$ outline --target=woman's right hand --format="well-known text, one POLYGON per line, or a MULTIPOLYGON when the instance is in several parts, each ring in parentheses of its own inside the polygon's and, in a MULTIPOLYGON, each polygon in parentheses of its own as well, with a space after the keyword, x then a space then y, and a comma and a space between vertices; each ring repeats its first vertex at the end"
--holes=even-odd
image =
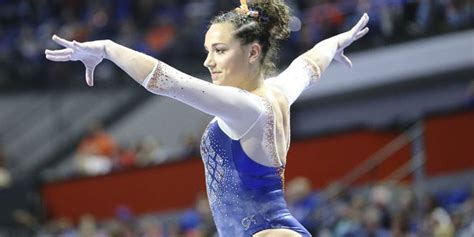
POLYGON ((107 41, 105 40, 93 41, 80 43, 75 41, 69 41, 61 38, 55 35, 51 38, 57 43, 66 48, 58 50, 45 50, 46 58, 52 61, 60 62, 73 61, 81 61, 85 65, 86 69, 85 76, 87 85, 93 86, 94 82, 93 74, 96 67, 106 56, 105 45, 107 41))

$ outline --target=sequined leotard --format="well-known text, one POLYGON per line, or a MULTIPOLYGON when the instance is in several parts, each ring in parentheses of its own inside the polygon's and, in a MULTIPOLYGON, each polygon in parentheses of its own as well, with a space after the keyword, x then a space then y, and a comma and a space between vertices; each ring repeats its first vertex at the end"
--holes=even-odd
MULTIPOLYGON (((164 63, 157 61, 155 67, 143 83, 144 87, 155 94, 164 95, 178 100, 215 117, 206 130, 202 138, 201 151, 205 167, 207 191, 214 219, 220 236, 225 237, 245 237, 250 236, 262 230, 283 228, 292 230, 304 236, 311 236, 306 229, 291 216, 287 208, 283 193, 283 182, 282 178, 284 166, 275 154, 276 150, 275 143, 269 142, 275 140, 273 111, 269 101, 264 98, 233 87, 215 85, 192 77, 177 70, 164 63), (272 165, 267 166, 258 161, 273 160, 272 165)), ((319 78, 320 74, 319 68, 309 61, 302 58, 294 61, 289 68, 276 77, 265 80, 265 84, 270 87, 278 88, 286 97, 290 106, 306 88, 319 78)))
POLYGON ((290 229, 299 233, 303 236, 311 236, 307 230, 289 213, 284 197, 282 175, 284 167, 269 167, 258 164, 247 156, 240 145, 240 141, 232 139, 223 132, 216 121, 212 121, 206 130, 202 138, 201 153, 205 166, 207 191, 213 216, 220 236, 251 236, 259 231, 267 229, 282 228, 290 229))

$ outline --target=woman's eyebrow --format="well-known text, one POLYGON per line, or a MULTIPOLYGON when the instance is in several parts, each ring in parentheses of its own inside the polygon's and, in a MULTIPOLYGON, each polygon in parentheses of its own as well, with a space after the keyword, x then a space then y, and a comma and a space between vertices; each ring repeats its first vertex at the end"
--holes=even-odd
MULTIPOLYGON (((226 44, 224 43, 215 43, 211 45, 211 48, 213 48, 220 45, 226 46, 226 44)), ((206 45, 204 45, 204 48, 207 49, 206 45)))

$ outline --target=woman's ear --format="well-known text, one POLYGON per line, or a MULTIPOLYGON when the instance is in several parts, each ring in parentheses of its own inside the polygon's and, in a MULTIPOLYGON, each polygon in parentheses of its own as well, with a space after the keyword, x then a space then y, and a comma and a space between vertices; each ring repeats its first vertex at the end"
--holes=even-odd
POLYGON ((250 45, 249 59, 249 63, 252 64, 259 61, 260 57, 262 53, 262 49, 261 45, 255 42, 250 45))

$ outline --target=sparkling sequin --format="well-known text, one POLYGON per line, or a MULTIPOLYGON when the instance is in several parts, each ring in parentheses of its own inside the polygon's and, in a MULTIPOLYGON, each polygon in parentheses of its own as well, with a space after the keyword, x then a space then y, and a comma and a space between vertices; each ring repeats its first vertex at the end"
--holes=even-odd
POLYGON ((209 201, 211 205, 215 204, 218 205, 221 197, 225 192, 222 186, 224 181, 226 168, 222 167, 226 165, 224 161, 225 158, 221 157, 215 149, 219 149, 217 144, 213 143, 212 138, 208 133, 206 128, 206 132, 203 136, 203 140, 201 148, 201 153, 203 160, 205 164, 205 173, 206 177, 207 189, 209 201))
POLYGON ((183 91, 186 89, 182 86, 179 86, 187 83, 187 81, 192 79, 192 77, 187 75, 182 77, 182 73, 175 69, 164 63, 159 61, 155 69, 152 73, 152 75, 146 87, 149 90, 157 94, 166 95, 172 98, 178 98, 178 92, 183 96, 183 91))
POLYGON ((220 155, 217 155, 216 157, 216 161, 221 165, 222 165, 224 160, 223 159, 220 155))
POLYGON ((321 71, 319 67, 315 61, 311 58, 311 57, 307 56, 302 57, 304 64, 301 66, 306 70, 301 70, 307 72, 308 72, 309 75, 307 75, 311 78, 310 83, 311 84, 318 80, 319 79, 321 75, 321 71))
MULTIPOLYGON (((215 169, 216 167, 216 163, 214 159, 212 158, 214 157, 209 156, 210 159, 208 159, 208 164, 210 168, 215 169)), ((212 148, 209 149, 212 150, 212 148)))
POLYGON ((267 118, 264 127, 263 145, 267 153, 270 157, 273 162, 274 166, 281 166, 281 162, 279 158, 278 157, 276 150, 275 135, 275 118, 272 107, 269 101, 268 100, 264 98, 263 100, 265 109, 265 113, 267 114, 267 118))
POLYGON ((285 170, 285 166, 280 166, 282 167, 278 167, 278 171, 277 171, 279 174, 281 181, 283 190, 285 190, 285 175, 284 177, 285 170))

